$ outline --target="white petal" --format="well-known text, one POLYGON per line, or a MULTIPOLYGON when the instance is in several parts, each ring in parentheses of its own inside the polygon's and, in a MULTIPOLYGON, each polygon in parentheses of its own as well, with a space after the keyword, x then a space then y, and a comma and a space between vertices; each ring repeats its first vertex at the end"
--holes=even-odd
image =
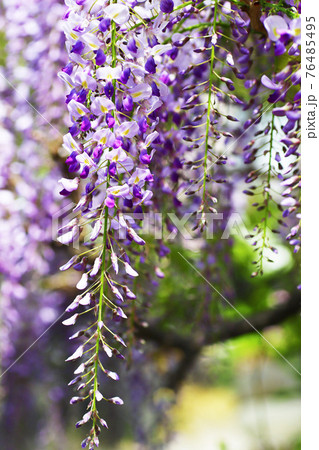
POLYGON ((233 57, 231 53, 228 53, 226 57, 226 60, 230 66, 234 66, 234 62, 233 57))
POLYGON ((104 10, 107 16, 113 20, 118 24, 122 24, 126 23, 129 19, 130 18, 129 9, 124 5, 117 4, 113 4, 108 6, 104 9, 104 10))
POLYGON ((82 290, 86 288, 88 283, 88 274, 86 273, 84 273, 79 281, 76 286, 78 288, 76 289, 82 290))
POLYGON ((278 28, 279 29, 288 29, 288 26, 286 22, 282 17, 277 15, 267 17, 264 21, 264 25, 268 33, 269 38, 273 41, 277 41, 280 37, 279 33, 277 33, 278 28))
POLYGON ((63 321, 62 324, 66 326, 74 325, 76 322, 76 320, 78 316, 77 312, 76 314, 75 314, 69 318, 63 321))
POLYGON ((139 275, 127 262, 125 263, 124 264, 126 273, 131 276, 133 277, 137 277, 139 275))
POLYGON ((107 355, 107 356, 112 357, 113 354, 111 348, 106 345, 103 345, 103 348, 105 352, 107 355))
POLYGON ((118 269, 119 271, 118 264, 118 259, 115 253, 113 251, 111 254, 111 260, 113 268, 116 274, 118 274, 118 269))
POLYGON ((62 178, 57 182, 61 183, 64 189, 69 192, 75 191, 78 188, 80 180, 79 181, 79 178, 70 179, 62 178))
POLYGON ((82 417, 83 423, 84 423, 88 422, 91 416, 91 411, 87 412, 89 413, 84 414, 83 419, 82 417))
POLYGON ((134 121, 130 121, 132 122, 123 122, 117 130, 117 135, 124 136, 128 138, 132 138, 133 137, 139 132, 139 128, 138 124, 134 121))
POLYGON ((93 228, 92 232, 90 236, 90 240, 93 241, 99 236, 102 226, 102 221, 100 220, 98 220, 95 224, 93 228))
POLYGON ((97 79, 102 79, 106 80, 111 81, 114 79, 116 79, 120 78, 121 74, 122 71, 120 67, 117 67, 113 68, 109 66, 110 67, 102 67, 96 70, 96 75, 97 79))
POLYGON ((145 141, 145 146, 147 147, 158 137, 159 133, 156 131, 154 131, 154 132, 148 135, 145 141))
POLYGON ((172 45, 170 44, 160 44, 156 45, 151 49, 150 54, 154 56, 157 55, 161 55, 166 52, 170 50, 172 47, 172 45))
POLYGON ((76 375, 84 372, 85 368, 85 366, 83 362, 82 365, 81 363, 79 367, 78 365, 78 368, 74 371, 74 375, 75 373, 76 375))
POLYGON ((116 381, 120 380, 119 379, 119 377, 117 373, 116 372, 108 371, 107 369, 106 373, 108 377, 116 381))
POLYGON ((61 236, 60 235, 57 239, 57 241, 65 245, 67 245, 73 242, 78 238, 80 233, 79 231, 79 227, 77 226, 75 226, 75 227, 66 233, 61 236))
POLYGON ((149 85, 145 83, 142 83, 138 85, 131 89, 130 89, 129 93, 130 93, 133 99, 133 101, 137 102, 144 99, 151 97, 152 93, 152 89, 149 85))
POLYGON ((83 346, 81 346, 83 345, 79 346, 75 352, 69 357, 65 360, 67 361, 76 360, 74 359, 80 358, 83 354, 83 346))
POLYGON ((286 207, 290 207, 294 206, 297 202, 294 198, 290 197, 288 197, 286 198, 281 201, 281 205, 286 207))
POLYGON ((84 305, 82 306, 90 305, 91 301, 91 294, 89 293, 87 293, 84 297, 80 299, 79 304, 84 305))
POLYGON ((102 263, 102 259, 99 257, 98 256, 95 260, 93 267, 90 273, 91 278, 92 277, 96 276, 99 270, 102 263))
POLYGON ((95 395, 95 397, 97 401, 101 401, 103 399, 103 395, 99 392, 101 391, 96 390, 95 395))

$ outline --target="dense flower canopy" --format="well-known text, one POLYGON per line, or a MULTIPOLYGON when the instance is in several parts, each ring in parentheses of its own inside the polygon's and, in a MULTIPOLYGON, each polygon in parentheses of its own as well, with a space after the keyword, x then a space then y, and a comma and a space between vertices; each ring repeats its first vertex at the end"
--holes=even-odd
MULTIPOLYGON (((300 2, 248 2, 216 0, 196 1, 165 0, 139 1, 65 0, 65 4, 51 0, 20 2, 4 2, 8 22, 6 69, 1 70, 4 114, 0 117, 5 150, 1 170, 1 216, 8 218, 1 227, 2 253, 10 255, 3 267, 6 279, 2 286, 6 327, 12 330, 32 292, 28 292, 24 279, 52 273, 51 260, 63 273, 71 268, 80 274, 73 286, 76 293, 66 308, 63 325, 76 329, 70 333, 70 364, 77 362, 70 385, 77 390, 70 403, 85 402, 85 412, 76 427, 91 423, 81 447, 99 447, 101 427, 108 428, 107 421, 100 415, 99 406, 103 400, 115 405, 123 405, 116 383, 113 396, 105 395, 101 386, 106 376, 112 385, 120 376, 113 369, 113 359, 123 360, 134 353, 137 363, 144 358, 140 342, 134 341, 134 326, 141 326, 165 271, 161 264, 170 251, 168 236, 176 235, 179 225, 188 223, 202 253, 195 266, 229 296, 233 296, 232 284, 225 280, 227 272, 231 278, 233 263, 229 256, 232 239, 225 239, 234 213, 244 214, 250 208, 253 212, 246 236, 255 252, 251 273, 253 278, 264 273, 265 264, 276 257, 278 245, 290 244, 297 255, 300 245, 300 2), (59 227, 54 250, 51 244, 50 220, 68 201, 72 202, 72 217, 59 227), (49 130, 50 140, 58 150, 43 149, 44 136, 34 131, 34 122, 44 120, 49 130), (162 220, 160 236, 145 234, 143 228, 152 215, 159 214, 162 220), (51 11, 45 21, 37 20, 43 7, 51 11), (51 157, 50 169, 43 177, 41 169, 51 157), (7 78, 18 88, 8 95, 7 78), (24 64, 20 64, 25 45, 30 42, 24 64), (6 315, 10 302, 15 311, 10 318, 6 315), (14 242, 5 237, 14 229, 14 242), (179 215, 173 222, 166 213, 179 215), (216 220, 213 238, 209 238, 216 220), (22 193, 24 204, 18 199, 22 193)), ((62 300, 59 294, 46 293, 43 289, 37 304, 56 319, 62 300)), ((211 300, 204 301, 199 322, 203 329, 210 327, 211 300)), ((16 356, 5 332, 2 343, 7 366, 16 356)))

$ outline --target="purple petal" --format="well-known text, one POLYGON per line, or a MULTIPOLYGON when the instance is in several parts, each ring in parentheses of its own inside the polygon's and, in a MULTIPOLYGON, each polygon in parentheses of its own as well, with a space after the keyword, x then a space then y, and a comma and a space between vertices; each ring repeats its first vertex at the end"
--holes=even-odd
POLYGON ((261 82, 264 86, 268 88, 268 89, 277 90, 281 89, 282 86, 279 84, 274 83, 267 75, 263 75, 261 78, 261 82))

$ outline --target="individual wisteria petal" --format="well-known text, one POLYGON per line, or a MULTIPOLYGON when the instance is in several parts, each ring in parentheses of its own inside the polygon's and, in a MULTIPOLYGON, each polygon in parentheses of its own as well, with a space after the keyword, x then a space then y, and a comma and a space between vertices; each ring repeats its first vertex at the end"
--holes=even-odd
POLYGON ((89 110, 83 104, 76 101, 77 100, 72 99, 68 104, 68 108, 71 116, 74 121, 89 113, 89 110))
POLYGON ((76 289, 83 290, 87 287, 88 283, 88 275, 87 273, 83 273, 83 274, 81 278, 77 284, 76 286, 78 288, 76 289))
POLYGON ((118 381, 120 379, 117 373, 107 370, 105 370, 105 372, 107 376, 115 381, 118 381))
POLYGON ((64 324, 62 325, 68 326, 73 325, 75 324, 78 317, 78 314, 74 314, 74 315, 67 319, 62 322, 64 324))
POLYGON ((277 90, 282 88, 282 85, 274 83, 272 80, 270 80, 268 76, 264 75, 261 78, 261 83, 266 87, 273 90, 277 90))
POLYGON ((102 49, 98 49, 96 52, 96 54, 95 61, 96 65, 100 65, 104 64, 106 60, 106 56, 103 50, 102 49))
POLYGON ((148 58, 145 64, 145 70, 150 73, 153 74, 157 73, 156 72, 156 64, 154 59, 152 55, 151 57, 148 58))
POLYGON ((284 31, 284 30, 288 29, 288 25, 282 16, 274 15, 272 16, 267 17, 264 21, 264 25, 268 33, 269 38, 273 41, 277 41, 280 37, 280 30, 284 31))
POLYGON ((96 70, 96 77, 99 79, 110 81, 119 79, 121 75, 121 68, 119 67, 114 67, 108 66, 106 67, 100 68, 96 70))
POLYGON ((108 402, 119 405, 123 405, 124 403, 122 399, 118 397, 114 397, 107 399, 108 402))
POLYGON ((91 417, 91 413, 90 411, 85 414, 84 415, 82 419, 83 421, 83 423, 87 423, 90 419, 91 417))
POLYGON ((138 275, 138 273, 128 264, 130 263, 125 262, 124 264, 125 270, 127 274, 133 277, 137 277, 138 275))
POLYGON ((231 53, 228 53, 226 57, 226 59, 227 63, 231 66, 234 66, 234 62, 233 57, 231 53))
POLYGON ((231 2, 229 1, 225 1, 224 5, 223 3, 222 12, 225 14, 231 14, 232 11, 231 6, 231 2))
POLYGON ((80 153, 80 151, 79 147, 77 143, 69 132, 63 137, 63 146, 71 155, 75 150, 75 152, 80 153))
POLYGON ((135 137, 138 132, 139 132, 139 128, 137 123, 135 122, 123 122, 117 130, 117 133, 122 136, 129 138, 135 137))
POLYGON ((295 206, 297 202, 296 199, 295 199, 291 197, 288 197, 286 198, 281 201, 281 205, 287 207, 285 206, 292 207, 290 206, 295 206))
POLYGON ((73 192, 73 191, 77 190, 77 189, 79 185, 80 179, 76 177, 77 178, 72 179, 72 180, 64 178, 61 178, 59 181, 63 187, 63 189, 69 193, 73 192))
POLYGON ((96 390, 95 395, 95 397, 98 402, 102 400, 103 399, 103 395, 101 394, 99 390, 96 390))
POLYGON ((95 91, 97 87, 97 83, 95 79, 87 72, 85 71, 81 71, 83 72, 77 72, 74 78, 74 82, 79 86, 83 87, 84 89, 88 89, 94 91, 95 91))
POLYGON ((165 276, 164 272, 158 267, 155 267, 155 273, 158 278, 164 278, 165 276))
POLYGON ((150 85, 143 83, 140 84, 132 88, 129 92, 132 97, 134 102, 138 102, 142 100, 150 98, 152 94, 152 89, 150 85))
POLYGON ((100 269, 102 262, 102 261, 101 257, 97 257, 94 262, 93 267, 90 273, 91 278, 92 277, 95 277, 98 273, 100 269))
POLYGON ((276 50, 274 52, 276 56, 279 56, 285 53, 286 51, 286 46, 279 40, 277 41, 276 41, 274 49, 276 50))
POLYGON ((66 359, 66 361, 71 361, 75 360, 79 358, 83 355, 83 346, 81 346, 83 345, 79 346, 76 350, 71 356, 66 359))
POLYGON ((64 265, 60 266, 59 270, 62 271, 68 270, 69 268, 73 266, 74 263, 78 260, 78 256, 76 255, 74 255, 74 256, 70 258, 70 260, 66 263, 64 265))
POLYGON ((102 228, 102 222, 101 220, 97 220, 93 228, 92 232, 90 236, 91 241, 94 241, 99 235, 102 228))
POLYGON ((124 197, 129 194, 130 190, 129 191, 129 187, 125 182, 125 184, 121 186, 121 185, 111 187, 107 189, 108 193, 115 197, 124 197))
POLYGON ((83 364, 82 362, 74 372, 75 375, 77 375, 84 372, 86 367, 85 366, 84 362, 83 364))
POLYGON ((119 290, 114 284, 110 283, 109 284, 110 288, 113 293, 117 298, 123 302, 124 300, 122 295, 119 290))
POLYGON ((105 353, 106 353, 108 357, 112 357, 113 355, 111 348, 106 345, 103 345, 103 349, 105 353))
POLYGON ((79 303, 81 305, 86 306, 91 304, 91 301, 92 297, 90 292, 85 295, 85 296, 80 298, 79 303))
POLYGON ((85 45, 82 41, 78 40, 72 47, 71 49, 71 53, 81 54, 83 51, 85 47, 85 45))
POLYGON ((105 206, 107 206, 109 208, 113 208, 115 205, 115 201, 112 195, 111 195, 107 196, 107 197, 105 201, 105 206))
POLYGON ((71 406, 72 405, 80 402, 84 400, 82 397, 72 397, 70 401, 71 406))
POLYGON ((141 245, 145 245, 145 241, 130 227, 129 228, 128 226, 127 231, 130 236, 137 244, 141 245))
POLYGON ((301 110, 288 110, 286 113, 287 118, 293 121, 296 121, 301 119, 301 110))
POLYGON ((112 251, 111 254, 111 262, 114 270, 117 275, 119 271, 118 263, 118 259, 116 253, 112 251))
POLYGON ((297 85, 300 84, 301 78, 301 70, 297 70, 299 71, 294 72, 291 77, 291 81, 293 85, 297 85))
POLYGON ((105 32, 109 29, 111 25, 111 21, 110 18, 103 18, 99 23, 99 30, 103 32, 105 32))
POLYGON ((80 232, 79 226, 77 225, 75 225, 71 230, 65 233, 61 236, 57 237, 57 240, 62 244, 67 245, 75 241, 79 238, 80 232))
POLYGON ((110 100, 104 97, 98 97, 93 100, 93 101, 91 105, 91 109, 92 113, 98 116, 103 115, 101 114, 106 114, 110 111, 114 110, 116 108, 115 107, 114 103, 110 100))
POLYGON ((283 186, 290 186, 296 183, 300 180, 300 177, 297 175, 291 177, 281 182, 282 187, 283 186))
POLYGON ((72 301, 72 303, 68 305, 68 307, 64 310, 67 312, 72 312, 78 308, 79 306, 79 302, 81 298, 82 297, 78 296, 72 301))
POLYGON ((124 286, 124 290, 125 294, 128 299, 136 299, 136 295, 126 286, 124 286))
POLYGON ((127 6, 119 4, 112 4, 103 9, 105 13, 111 20, 114 20, 117 24, 121 25, 125 23, 129 20, 130 16, 129 10, 127 6))

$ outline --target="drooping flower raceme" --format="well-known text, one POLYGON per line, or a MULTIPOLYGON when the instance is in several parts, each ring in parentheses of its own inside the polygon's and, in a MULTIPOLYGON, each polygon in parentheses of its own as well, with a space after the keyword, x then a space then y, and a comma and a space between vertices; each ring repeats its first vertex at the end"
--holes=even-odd
MULTIPOLYGON (((154 155, 153 145, 158 139, 156 111, 161 107, 168 94, 168 87, 161 79, 163 54, 171 49, 171 45, 161 43, 157 37, 167 22, 154 22, 152 27, 134 32, 136 26, 143 25, 150 12, 148 8, 138 8, 138 13, 121 2, 104 5, 104 2, 68 2, 63 24, 70 61, 59 75, 69 88, 66 101, 71 121, 69 131, 64 137, 63 146, 68 155, 66 162, 69 171, 76 178, 60 180, 63 196, 84 189, 75 211, 81 211, 81 219, 73 220, 59 232, 59 240, 67 245, 78 238, 81 227, 91 227, 89 238, 85 245, 91 250, 83 252, 88 256, 75 258, 62 269, 81 264, 82 276, 77 286, 81 292, 67 310, 74 315, 65 321, 64 325, 74 325, 79 317, 78 308, 94 312, 94 323, 86 331, 76 334, 82 341, 68 360, 76 360, 85 355, 85 361, 75 373, 81 373, 72 382, 89 391, 85 398, 89 399, 88 411, 77 426, 92 420, 93 424, 89 436, 83 444, 98 445, 98 425, 106 426, 105 421, 98 415, 97 404, 103 397, 98 388, 99 371, 107 372, 101 355, 122 357, 115 344, 125 345, 124 341, 108 326, 109 318, 125 319, 126 315, 120 305, 126 306, 128 301, 135 298, 130 286, 130 280, 139 275, 131 265, 128 252, 145 243, 138 233, 137 226, 131 213, 138 213, 149 206, 153 195, 150 189, 153 179, 149 166, 154 155), (128 250, 118 241, 120 236, 128 250)), ((122 400, 115 398, 106 400, 112 403, 121 404, 122 400)))

